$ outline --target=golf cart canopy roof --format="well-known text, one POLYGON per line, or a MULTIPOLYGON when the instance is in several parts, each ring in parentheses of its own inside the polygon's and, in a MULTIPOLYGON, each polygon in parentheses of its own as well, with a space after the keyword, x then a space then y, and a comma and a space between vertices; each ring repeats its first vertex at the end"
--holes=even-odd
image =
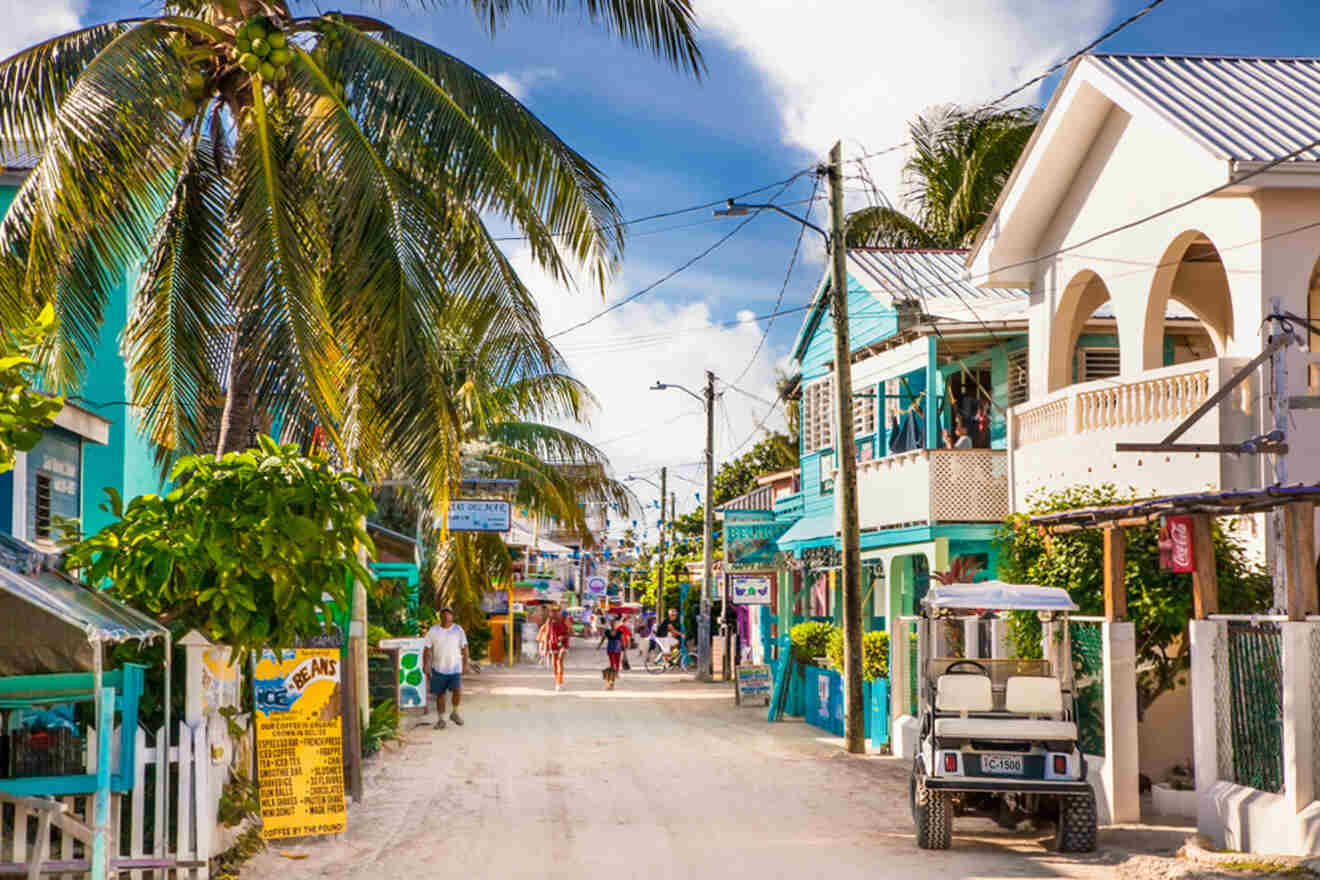
POLYGON ((1019 585, 992 580, 971 584, 932 585, 923 601, 924 605, 933 610, 952 609, 1033 610, 1040 611, 1078 611, 1078 607, 1063 588, 1029 585, 1019 585))

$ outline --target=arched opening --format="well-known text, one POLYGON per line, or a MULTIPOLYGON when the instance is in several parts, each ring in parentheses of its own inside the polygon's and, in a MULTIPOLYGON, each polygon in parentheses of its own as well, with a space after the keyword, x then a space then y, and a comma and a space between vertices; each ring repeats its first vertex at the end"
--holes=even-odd
POLYGON ((1092 270, 1084 270, 1075 275, 1065 288, 1053 320, 1048 371, 1048 390, 1053 391, 1071 384, 1116 376, 1120 371, 1119 341, 1117 329, 1110 305, 1110 293, 1102 278, 1092 270))
POLYGON ((1219 251, 1208 237, 1198 230, 1189 230, 1176 237, 1166 250, 1157 267, 1148 301, 1143 341, 1143 369, 1148 370, 1226 354, 1234 332, 1232 302, 1228 279, 1219 251))

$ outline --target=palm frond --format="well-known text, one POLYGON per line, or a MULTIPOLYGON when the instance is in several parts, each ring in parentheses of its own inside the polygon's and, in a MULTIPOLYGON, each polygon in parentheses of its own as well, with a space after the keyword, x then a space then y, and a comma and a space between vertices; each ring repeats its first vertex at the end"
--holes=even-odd
POLYGON ((871 247, 915 248, 939 247, 943 244, 916 220, 888 206, 871 206, 849 214, 845 222, 845 235, 847 246, 852 248, 871 247))

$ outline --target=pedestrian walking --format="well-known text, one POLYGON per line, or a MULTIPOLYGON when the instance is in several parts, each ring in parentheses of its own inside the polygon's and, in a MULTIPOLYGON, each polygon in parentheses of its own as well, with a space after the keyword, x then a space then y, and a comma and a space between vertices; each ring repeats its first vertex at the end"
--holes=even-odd
POLYGON ((547 625, 546 643, 557 692, 563 689, 564 668, 564 661, 569 645, 571 633, 566 613, 562 611, 553 611, 547 625))
POLYGON ((469 669, 468 641, 464 629, 454 622, 454 614, 452 608, 444 608, 441 613, 441 623, 432 626, 425 635, 424 664, 430 671, 430 688, 436 700, 437 718, 434 727, 439 730, 445 728, 445 693, 452 693, 452 710, 448 719, 460 727, 464 723, 458 711, 461 702, 462 686, 461 675, 469 669))
POLYGON ((611 617, 607 621, 599 643, 597 649, 604 646, 608 657, 609 665, 602 673, 606 683, 606 689, 613 690, 620 672, 625 644, 625 636, 615 618, 611 617))

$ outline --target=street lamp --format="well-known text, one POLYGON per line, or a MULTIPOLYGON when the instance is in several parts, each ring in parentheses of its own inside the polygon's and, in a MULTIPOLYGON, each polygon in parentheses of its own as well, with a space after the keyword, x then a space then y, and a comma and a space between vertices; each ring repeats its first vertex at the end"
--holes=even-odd
POLYGON ((706 415, 705 481, 703 540, 703 581, 700 597, 700 609, 698 617, 698 658, 697 679, 703 681, 709 681, 711 674, 711 646, 710 595, 713 589, 713 471, 714 467, 713 446, 713 433, 714 373, 706 370, 706 384, 704 398, 682 385, 657 381, 651 390, 662 390, 676 388, 703 402, 706 415))
POLYGON ((829 232, 773 204, 750 205, 728 200, 725 208, 714 212, 716 216, 743 216, 754 210, 773 210, 825 236, 831 259, 830 305, 833 318, 834 340, 836 455, 839 466, 838 497, 842 519, 841 527, 844 628, 844 669, 846 712, 845 740, 851 753, 864 753, 861 609, 861 575, 857 502, 856 452, 851 381, 851 349, 849 344, 846 254, 844 227, 841 144, 836 143, 831 150, 828 163, 818 168, 817 173, 827 175, 829 184, 830 219, 829 232))

